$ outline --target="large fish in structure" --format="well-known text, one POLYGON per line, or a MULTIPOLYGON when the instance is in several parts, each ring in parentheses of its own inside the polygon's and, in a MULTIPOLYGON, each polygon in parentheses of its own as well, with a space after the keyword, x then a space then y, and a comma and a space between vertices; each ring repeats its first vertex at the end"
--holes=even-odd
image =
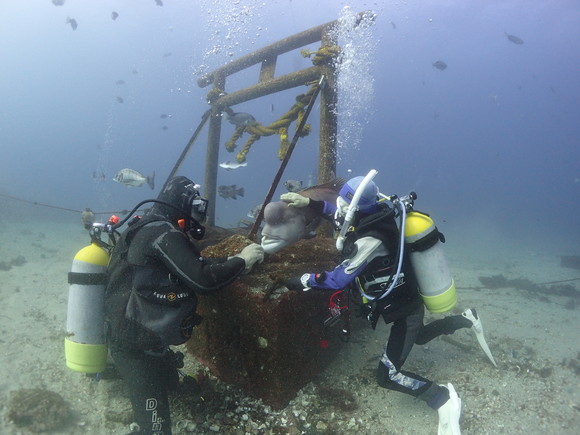
MULTIPOLYGON (((316 229, 321 222, 322 216, 310 207, 289 207, 287 203, 282 201, 268 203, 264 211, 264 226, 262 230, 262 234, 261 245, 266 253, 274 253, 296 242, 301 239, 307 239, 313 237, 316 229)), ((342 179, 336 179, 326 183, 308 188, 297 192, 303 196, 318 201, 324 201, 335 204, 340 190, 345 181, 342 179)))

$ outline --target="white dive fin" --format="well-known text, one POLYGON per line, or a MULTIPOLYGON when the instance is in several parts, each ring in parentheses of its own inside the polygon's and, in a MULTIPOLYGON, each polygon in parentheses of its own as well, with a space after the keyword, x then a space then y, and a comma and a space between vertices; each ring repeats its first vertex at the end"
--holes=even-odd
POLYGON ((439 421, 438 428, 438 435, 459 435, 461 434, 459 422, 461 411, 461 401, 452 384, 448 383, 446 387, 449 391, 449 399, 438 410, 439 421))
POLYGON ((462 316, 471 321, 473 323, 471 328, 475 335, 481 348, 492 363, 496 368, 497 365, 494 359, 488 346, 483 333, 482 324, 480 319, 475 310, 471 309, 468 309, 462 313, 462 316))

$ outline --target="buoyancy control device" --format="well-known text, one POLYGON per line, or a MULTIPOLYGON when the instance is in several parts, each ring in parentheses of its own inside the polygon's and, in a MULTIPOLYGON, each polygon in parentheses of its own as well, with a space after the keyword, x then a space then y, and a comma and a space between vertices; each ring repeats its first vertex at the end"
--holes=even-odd
MULTIPOLYGON (((391 201, 400 219, 400 232, 401 239, 399 244, 398 263, 394 277, 391 281, 390 287, 379 296, 374 297, 361 291, 364 301, 380 300, 388 295, 395 287, 401 272, 405 249, 409 250, 409 258, 418 283, 419 291, 428 310, 433 313, 443 313, 452 309, 457 304, 456 288, 447 264, 442 245, 444 238, 428 215, 414 210, 414 200, 418 197, 414 191, 400 198, 396 195, 388 196, 379 193, 380 201, 391 201)), ((358 204, 358 200, 367 184, 377 175, 378 171, 372 169, 358 187, 349 206, 347 214, 336 244, 338 250, 342 250, 344 238, 358 204)))

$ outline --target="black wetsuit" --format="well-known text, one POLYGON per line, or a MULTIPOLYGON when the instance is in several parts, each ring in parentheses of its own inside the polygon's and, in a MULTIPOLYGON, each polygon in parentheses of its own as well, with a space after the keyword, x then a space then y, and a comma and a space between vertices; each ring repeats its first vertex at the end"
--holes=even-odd
POLYGON ((149 214, 128 228, 121 236, 112 254, 108 270, 109 278, 105 299, 107 337, 112 357, 120 373, 127 383, 136 421, 139 425, 141 434, 171 434, 171 423, 168 401, 168 391, 178 386, 178 377, 175 355, 167 346, 183 344, 191 336, 192 328, 199 322, 195 312, 197 304, 197 294, 210 294, 232 282, 245 269, 245 261, 241 258, 210 260, 202 258, 199 251, 184 232, 173 222, 163 215, 149 214))
MULTIPOLYGON (((387 324, 392 324, 390 334, 379 361, 377 373, 377 381, 380 386, 409 394, 424 400, 436 410, 449 399, 448 390, 419 375, 401 369, 415 343, 422 345, 443 334, 452 334, 458 329, 471 327, 472 323, 461 315, 451 316, 423 325, 424 306, 408 255, 403 258, 402 272, 397 283, 388 295, 374 303, 372 315, 374 327, 378 318, 382 317, 387 324)), ((342 262, 332 271, 310 276, 308 286, 337 290, 349 285, 358 293, 357 287, 361 288, 366 294, 378 296, 388 289, 397 268, 400 233, 391 211, 385 207, 380 207, 378 213, 358 216, 352 231, 347 232, 342 253, 342 262)))

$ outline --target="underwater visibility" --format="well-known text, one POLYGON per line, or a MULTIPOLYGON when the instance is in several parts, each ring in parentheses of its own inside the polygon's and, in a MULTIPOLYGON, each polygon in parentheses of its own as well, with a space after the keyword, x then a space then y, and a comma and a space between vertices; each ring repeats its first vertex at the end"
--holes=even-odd
POLYGON ((580 173, 578 144, 580 7, 573 3, 502 1, 469 4, 459 1, 317 1, 315 9, 308 0, 149 0, 132 4, 112 0, 93 4, 68 0, 23 1, 0 5, 0 34, 3 40, 2 105, 0 109, 0 289, 4 308, 0 314, 3 350, 0 362, 1 433, 106 434, 475 434, 575 434, 580 424, 580 350, 578 342, 580 295, 580 173))

